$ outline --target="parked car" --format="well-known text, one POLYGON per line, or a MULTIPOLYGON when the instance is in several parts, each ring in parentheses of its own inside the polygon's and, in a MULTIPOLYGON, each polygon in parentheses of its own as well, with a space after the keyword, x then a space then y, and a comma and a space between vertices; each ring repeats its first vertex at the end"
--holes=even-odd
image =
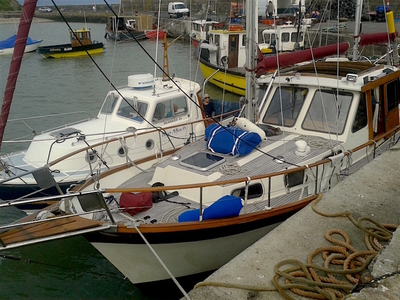
POLYGON ((47 12, 52 12, 52 9, 48 7, 40 7, 39 10, 40 12, 49 13, 47 12))

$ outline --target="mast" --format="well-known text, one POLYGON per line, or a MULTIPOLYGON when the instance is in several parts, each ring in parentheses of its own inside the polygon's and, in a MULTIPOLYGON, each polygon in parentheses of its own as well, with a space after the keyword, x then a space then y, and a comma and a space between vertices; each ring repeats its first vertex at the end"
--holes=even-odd
POLYGON ((245 12, 246 12, 246 72, 245 76, 246 80, 246 91, 245 89, 246 107, 245 114, 246 118, 255 123, 255 106, 257 102, 255 98, 255 83, 256 85, 255 76, 255 72, 249 70, 254 70, 256 66, 257 50, 255 46, 257 45, 257 27, 255 24, 255 16, 258 15, 258 6, 257 1, 253 1, 247 0, 245 12))
POLYGON ((353 61, 357 61, 359 59, 358 54, 359 45, 360 41, 361 25, 361 17, 363 0, 357 0, 356 6, 355 23, 354 43, 353 46, 353 61))
POLYGON ((37 0, 25 0, 24 2, 19 25, 12 58, 10 65, 9 73, 5 90, 3 102, 0 117, 0 150, 3 139, 4 133, 8 118, 19 72, 31 24, 34 14, 37 2, 37 0))

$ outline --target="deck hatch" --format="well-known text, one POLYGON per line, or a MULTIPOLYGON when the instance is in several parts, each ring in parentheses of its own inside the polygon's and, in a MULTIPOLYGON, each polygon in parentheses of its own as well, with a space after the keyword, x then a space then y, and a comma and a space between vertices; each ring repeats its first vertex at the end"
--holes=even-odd
POLYGON ((225 158, 211 153, 199 152, 195 154, 186 158, 179 163, 183 166, 202 171, 206 171, 211 169, 212 168, 225 162, 225 158))
POLYGON ((69 128, 64 128, 60 130, 52 132, 51 135, 52 136, 54 136, 56 138, 65 138, 71 136, 69 135, 77 134, 81 132, 81 130, 73 128, 74 127, 67 127, 69 128))

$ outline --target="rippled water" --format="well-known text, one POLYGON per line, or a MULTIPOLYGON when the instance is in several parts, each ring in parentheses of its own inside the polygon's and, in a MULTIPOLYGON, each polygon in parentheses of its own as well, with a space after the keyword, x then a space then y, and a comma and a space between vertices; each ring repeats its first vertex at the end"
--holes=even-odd
MULTIPOLYGON (((104 40, 105 24, 87 24, 86 27, 92 28, 92 39, 105 42, 107 49, 103 54, 94 56, 94 60, 104 74, 100 72, 94 63, 87 57, 68 59, 42 59, 38 53, 24 55, 5 135, 5 141, 27 134, 26 139, 32 139, 31 130, 39 131, 76 120, 69 116, 49 117, 39 120, 28 120, 30 129, 15 119, 79 111, 87 111, 92 117, 96 115, 110 86, 104 76, 108 77, 115 86, 126 85, 128 75, 143 73, 154 73, 154 64, 137 43, 115 43, 104 40)), ((83 238, 75 237, 64 240, 46 243, 6 252, 0 252, 0 299, 149 299, 153 298, 129 282, 83 238)), ((194 50, 188 42, 178 41, 168 49, 170 74, 194 80, 201 84, 204 80, 194 58, 194 50)), ((68 28, 65 23, 33 23, 29 35, 33 39, 44 39, 42 45, 60 44, 69 42, 68 28)), ((0 92, 3 97, 10 64, 11 57, 0 57, 0 92)), ((0 224, 8 223, 22 217, 23 213, 16 209, 0 209, 0 224)), ((156 296, 161 299, 182 297, 176 287, 167 285, 160 292, 162 296, 156 296)), ((3 143, 0 154, 26 149, 27 143, 3 143)), ((0 39, 5 39, 16 32, 17 24, 0 24, 0 39)), ((156 43, 153 39, 140 42, 145 50, 154 57, 156 52, 156 43)), ((214 99, 223 99, 220 89, 209 86, 206 90, 214 99)), ((159 42, 159 53, 157 61, 161 64, 163 59, 162 46, 159 42)), ((237 95, 225 93, 226 100, 236 101, 237 95)), ((71 28, 76 29, 86 26, 82 23, 72 23, 71 28)))

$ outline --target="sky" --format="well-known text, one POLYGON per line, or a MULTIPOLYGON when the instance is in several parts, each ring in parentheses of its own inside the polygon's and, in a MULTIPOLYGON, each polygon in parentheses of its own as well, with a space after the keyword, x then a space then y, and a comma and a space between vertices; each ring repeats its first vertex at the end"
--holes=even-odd
MULTIPOLYGON (((90 5, 97 4, 101 5, 106 3, 102 0, 54 0, 57 6, 60 5, 90 5)), ((37 6, 45 6, 45 5, 49 6, 53 6, 53 4, 51 0, 38 0, 37 2, 37 6)), ((107 0, 107 3, 112 4, 119 4, 121 0, 107 0)), ((24 0, 17 0, 21 5, 23 4, 24 0)))

